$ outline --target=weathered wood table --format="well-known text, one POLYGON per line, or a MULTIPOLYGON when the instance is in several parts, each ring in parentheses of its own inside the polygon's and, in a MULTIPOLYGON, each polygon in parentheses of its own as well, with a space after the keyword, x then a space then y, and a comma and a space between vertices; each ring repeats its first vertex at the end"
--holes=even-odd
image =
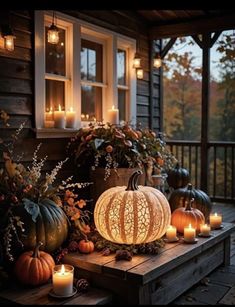
POLYGON ((168 304, 199 281, 206 276, 217 267, 223 264, 225 265, 229 264, 230 258, 230 235, 235 229, 235 225, 230 223, 223 223, 223 228, 212 231, 212 236, 207 238, 198 237, 198 242, 195 244, 186 244, 181 240, 176 243, 167 243, 158 255, 148 255, 134 256, 131 261, 122 260, 117 262, 113 255, 103 256, 99 253, 95 252, 89 255, 83 255, 76 253, 69 254, 64 258, 64 262, 75 266, 75 273, 79 278, 84 277, 89 279, 93 286, 110 290, 113 295, 113 300, 115 303, 138 304, 168 304))
POLYGON ((52 289, 52 284, 50 282, 46 284, 39 287, 29 288, 15 283, 8 289, 0 291, 0 305, 7 305, 11 304, 24 305, 101 305, 110 304, 112 301, 112 296, 109 291, 99 289, 91 288, 85 293, 77 293, 72 297, 64 299, 64 298, 57 299, 52 297, 48 295, 50 290, 52 289))

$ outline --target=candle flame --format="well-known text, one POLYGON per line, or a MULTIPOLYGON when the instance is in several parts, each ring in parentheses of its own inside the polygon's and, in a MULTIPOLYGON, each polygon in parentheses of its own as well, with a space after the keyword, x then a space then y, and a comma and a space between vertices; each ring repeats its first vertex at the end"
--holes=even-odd
POLYGON ((63 275, 65 274, 65 269, 64 265, 62 265, 60 273, 63 275))
POLYGON ((70 112, 73 112, 73 107, 70 107, 70 112))
POLYGON ((192 228, 191 223, 189 224, 189 228, 192 228))
POLYGON ((115 108, 114 104, 112 107, 112 110, 116 109, 115 108))
POLYGON ((216 216, 217 216, 217 213, 213 214, 216 216))
POLYGON ((59 111, 61 111, 61 107, 59 103, 59 111))

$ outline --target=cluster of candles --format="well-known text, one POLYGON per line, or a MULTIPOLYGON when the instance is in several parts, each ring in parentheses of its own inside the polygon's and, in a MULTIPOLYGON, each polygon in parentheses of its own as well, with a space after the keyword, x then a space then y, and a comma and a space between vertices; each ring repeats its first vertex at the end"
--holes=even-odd
MULTIPOLYGON (((222 222, 222 215, 215 213, 214 214, 210 214, 209 219, 209 224, 201 224, 200 227, 200 236, 207 237, 211 236, 210 235, 211 229, 217 229, 221 228, 222 222)), ((193 225, 189 224, 188 226, 184 228, 184 241, 187 243, 191 243, 196 241, 196 229, 191 226, 193 225)), ((166 238, 168 242, 174 242, 178 241, 177 234, 177 230, 175 226, 170 225, 167 229, 166 234, 166 238)))
POLYGON ((58 128, 62 129, 67 128, 76 128, 76 115, 72 107, 67 111, 66 112, 62 110, 60 105, 59 104, 59 108, 53 112, 52 108, 51 107, 50 111, 45 113, 45 127, 48 128, 58 128))

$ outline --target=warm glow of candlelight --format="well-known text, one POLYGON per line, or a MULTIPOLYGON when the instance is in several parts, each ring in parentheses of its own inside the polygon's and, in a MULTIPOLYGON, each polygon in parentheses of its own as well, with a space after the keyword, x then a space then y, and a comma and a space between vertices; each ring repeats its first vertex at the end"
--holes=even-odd
POLYGON ((61 265, 56 265, 53 270, 52 280, 53 286, 53 290, 56 295, 61 296, 71 295, 73 291, 73 287, 74 269, 72 266, 66 264, 66 265, 61 264, 63 265, 59 266, 61 265))
POLYGON ((59 109, 57 110, 61 111, 61 105, 59 103, 59 109))
POLYGON ((215 229, 217 229, 221 227, 222 220, 222 216, 221 214, 217 214, 217 212, 213 213, 215 214, 210 214, 209 218, 211 227, 215 229))
POLYGON ((189 226, 184 228, 184 239, 185 241, 191 243, 189 242, 194 242, 195 240, 196 235, 196 231, 192 226, 190 222, 189 226))
POLYGON ((60 273, 64 275, 65 273, 65 268, 63 264, 62 265, 60 273))

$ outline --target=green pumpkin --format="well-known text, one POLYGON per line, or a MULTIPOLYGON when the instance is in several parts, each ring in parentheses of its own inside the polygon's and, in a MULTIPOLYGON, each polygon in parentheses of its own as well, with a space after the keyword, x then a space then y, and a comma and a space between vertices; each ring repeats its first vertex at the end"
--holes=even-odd
POLYGON ((168 185, 173 188, 176 189, 185 187, 190 181, 190 176, 188 170, 184 168, 180 167, 179 163, 178 162, 174 168, 168 171, 167 176, 168 174, 167 181, 168 185))
POLYGON ((42 247, 41 249, 49 253, 54 251, 59 248, 66 239, 68 235, 68 220, 63 210, 59 207, 52 201, 48 199, 45 199, 38 204, 39 212, 36 219, 36 222, 33 222, 32 215, 27 212, 24 207, 24 204, 17 206, 13 208, 13 212, 15 216, 20 216, 21 220, 24 224, 23 226, 25 230, 20 236, 19 240, 20 239, 24 245, 24 250, 33 250, 39 241, 43 243, 42 247))
POLYGON ((190 199, 194 198, 194 201, 191 208, 195 208, 199 210, 204 214, 206 222, 210 221, 209 220, 209 216, 212 208, 212 203, 209 196, 204 192, 202 190, 196 189, 192 187, 192 184, 188 184, 188 186, 184 188, 177 189, 172 192, 169 199, 169 203, 171 208, 171 212, 172 212, 176 209, 181 207, 185 207, 186 202, 190 202, 190 199))

